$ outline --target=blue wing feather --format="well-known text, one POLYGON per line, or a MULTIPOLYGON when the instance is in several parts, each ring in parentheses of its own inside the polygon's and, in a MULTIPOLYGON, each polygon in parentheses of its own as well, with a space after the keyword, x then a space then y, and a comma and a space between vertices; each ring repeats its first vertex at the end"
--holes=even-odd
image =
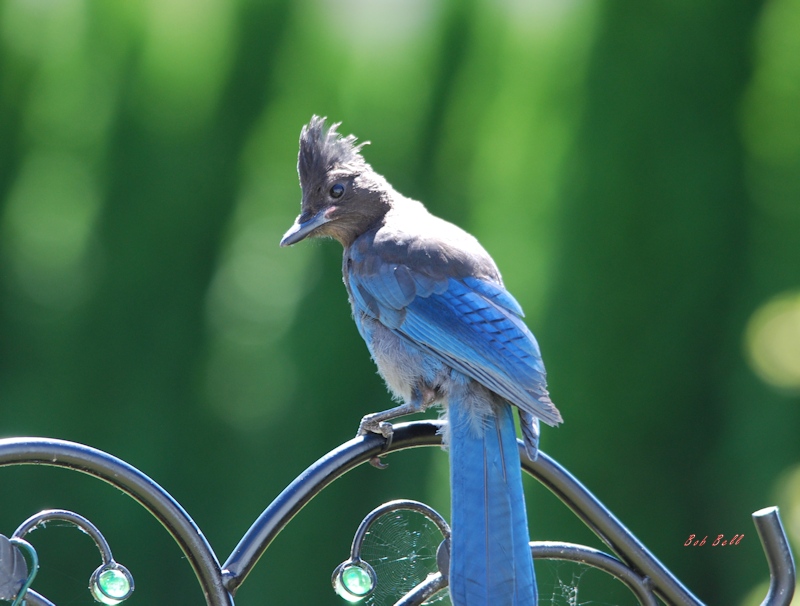
POLYGON ((545 372, 537 342, 522 320, 522 310, 517 302, 502 286, 473 277, 436 279, 411 270, 404 265, 384 263, 367 273, 349 270, 348 278, 356 305, 400 336, 440 359, 453 368, 477 380, 502 397, 549 424, 558 424, 562 419, 547 395, 545 372))
POLYGON ((503 288, 495 284, 472 277, 463 278, 463 281, 468 287, 479 293, 487 299, 492 301, 497 305, 511 312, 520 318, 524 317, 524 313, 521 307, 514 297, 507 291, 503 288))

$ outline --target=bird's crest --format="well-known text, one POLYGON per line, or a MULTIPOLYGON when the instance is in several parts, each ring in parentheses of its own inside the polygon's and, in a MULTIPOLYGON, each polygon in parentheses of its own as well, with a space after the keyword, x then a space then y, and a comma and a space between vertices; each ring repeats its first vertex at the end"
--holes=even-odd
POLYGON ((353 135, 343 136, 336 130, 341 123, 335 123, 326 129, 325 124, 326 118, 314 115, 309 123, 302 128, 300 139, 300 149, 298 157, 298 174, 302 184, 307 184, 336 167, 358 170, 369 167, 360 152, 361 148, 369 142, 365 142, 355 145, 357 138, 353 135))

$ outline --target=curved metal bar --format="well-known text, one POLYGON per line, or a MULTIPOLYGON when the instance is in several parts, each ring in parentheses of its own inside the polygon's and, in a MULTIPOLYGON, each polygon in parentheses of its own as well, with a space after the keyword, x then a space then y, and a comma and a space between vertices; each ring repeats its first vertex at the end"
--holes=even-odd
MULTIPOLYGON (((274 538, 311 499, 330 483, 353 468, 379 455, 415 447, 441 445, 441 421, 416 421, 394 425, 393 441, 388 446, 384 437, 373 434, 356 437, 328 453, 304 471, 265 509, 244 535, 221 570, 215 554, 195 523, 175 500, 149 477, 130 465, 97 449, 66 441, 41 438, 0 439, 0 466, 30 464, 69 468, 96 477, 120 489, 142 505, 163 525, 185 553, 202 587, 208 606, 233 606, 233 595, 274 538)), ((702 606, 701 602, 673 576, 610 511, 570 473, 540 450, 537 461, 530 461, 520 441, 521 466, 556 495, 646 583, 652 583, 653 591, 668 604, 702 606)), ((762 606, 784 605, 791 601, 796 569, 775 507, 752 514, 770 566, 772 580, 769 593, 762 606)), ((46 599, 30 591, 32 604, 50 604, 46 599)), ((427 580, 417 587, 427 586, 427 580)))
POLYGON ((443 589, 447 586, 447 581, 440 571, 430 575, 394 604, 394 606, 419 606, 439 591, 443 589))
MULTIPOLYGON (((533 559, 546 559, 568 561, 588 565, 612 576, 627 586, 642 606, 658 606, 658 601, 653 594, 652 585, 647 577, 642 577, 615 558, 603 552, 586 546, 562 542, 530 542, 533 559)), ((441 572, 432 574, 394 604, 394 606, 418 606, 447 586, 447 581, 441 572)))
POLYGON ((585 564, 607 573, 625 584, 637 598, 642 606, 658 606, 658 602, 652 592, 652 585, 649 578, 642 577, 614 557, 595 549, 581 545, 562 542, 531 542, 531 551, 535 559, 548 559, 568 561, 585 564))
POLYGON ((203 591, 208 606, 233 606, 233 599, 223 585, 218 560, 203 534, 191 518, 175 499, 149 477, 127 463, 102 451, 86 446, 61 440, 40 438, 14 438, 0 440, 0 467, 23 464, 44 465, 72 469, 98 478, 114 486, 129 495, 151 513, 166 529, 182 549, 194 571, 203 591))
MULTIPOLYGON (((286 525, 320 490, 351 469, 378 455, 408 448, 442 444, 439 432, 443 425, 442 421, 415 421, 394 425, 393 442, 386 448, 386 439, 375 434, 359 436, 339 446, 310 466, 269 505, 245 534, 223 566, 223 577, 227 588, 232 594, 240 586, 264 551, 286 525)), ((536 462, 529 460, 520 441, 520 451, 523 468, 553 492, 629 566, 640 575, 652 578, 655 592, 671 605, 701 606, 701 602, 672 575, 611 512, 607 509, 572 475, 541 451, 536 462)))
POLYGON ((789 544, 781 522, 777 507, 768 507, 755 512, 752 515, 770 570, 770 584, 768 594, 760 606, 790 606, 795 589, 796 577, 795 565, 789 544))
POLYGON ((106 564, 113 562, 113 558, 110 547, 98 528, 86 518, 70 511, 54 509, 52 510, 45 510, 38 513, 24 521, 15 531, 12 536, 15 537, 23 538, 38 526, 43 525, 51 520, 56 520, 65 521, 77 527, 87 534, 94 542, 100 552, 103 563, 106 564))
MULTIPOLYGON (((233 594, 245 579, 263 553, 278 534, 304 506, 326 486, 353 468, 384 452, 386 439, 376 434, 367 434, 353 439, 339 446, 315 462, 302 473, 273 500, 246 532, 224 564, 222 573, 226 588, 233 594)), ((435 434, 439 426, 433 423, 415 422, 394 425, 393 441, 386 452, 440 443, 440 437, 435 434)))
POLYGON ((626 564, 643 577, 648 577, 652 582, 655 593, 668 604, 686 606, 702 606, 702 602, 687 589, 603 504, 571 474, 546 454, 540 451, 536 461, 530 461, 521 442, 519 444, 522 467, 541 482, 563 502, 626 564))
POLYGON ((351 548, 351 558, 355 560, 360 560, 360 552, 363 541, 371 525, 382 515, 389 512, 401 510, 415 511, 426 517, 434 523, 442 534, 444 540, 450 536, 450 527, 438 512, 429 506, 418 501, 403 499, 387 502, 377 507, 367 514, 358 527, 354 536, 351 548))
POLYGON ((46 598, 33 590, 29 589, 25 595, 25 600, 26 606, 57 606, 52 602, 51 602, 46 598))

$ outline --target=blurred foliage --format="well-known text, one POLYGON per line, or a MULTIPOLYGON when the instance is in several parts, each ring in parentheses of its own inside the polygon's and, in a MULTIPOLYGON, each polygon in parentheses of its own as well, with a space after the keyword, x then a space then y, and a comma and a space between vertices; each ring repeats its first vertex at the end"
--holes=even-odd
MULTIPOLYGON (((341 282, 338 245, 305 243, 286 251, 276 244, 300 207, 295 165, 298 131, 314 112, 345 122, 341 130, 372 141, 366 158, 401 191, 476 234, 492 253, 542 345, 553 395, 567 421, 561 429, 544 431, 543 446, 589 486, 692 590, 709 603, 759 603, 767 570, 749 515, 763 506, 780 504, 795 545, 800 545, 800 235, 800 0, 615 3, 580 0, 385 0, 192 0, 93 2, 86 0, 2 0, 0 18, 0 433, 73 439, 109 451, 147 472, 186 506, 223 560, 255 517, 306 466, 353 434, 362 415, 390 402, 353 324, 341 282), (688 535, 745 534, 740 546, 684 548, 688 535)), ((237 604, 335 604, 329 573, 345 558, 356 524, 373 506, 394 497, 420 498, 447 513, 446 454, 431 449, 394 456, 387 471, 361 467, 323 492, 277 539, 237 595, 237 604)), ((191 570, 165 532, 134 503, 98 482, 56 469, 3 469, 3 534, 43 506, 72 508, 96 522, 138 581, 133 603, 202 603, 191 570)), ((44 570, 35 587, 60 603, 92 603, 85 586, 96 562, 86 539, 57 530, 35 535, 44 570)), ((598 541, 531 480, 531 527, 535 539, 598 541)))

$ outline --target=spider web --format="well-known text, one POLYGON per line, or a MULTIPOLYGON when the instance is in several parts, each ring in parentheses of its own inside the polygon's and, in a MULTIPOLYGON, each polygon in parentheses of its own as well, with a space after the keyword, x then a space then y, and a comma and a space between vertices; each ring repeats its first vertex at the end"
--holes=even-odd
MULTIPOLYGON (((390 606, 432 574, 437 572, 436 551, 443 538, 437 526, 423 514, 409 510, 398 510, 380 516, 371 526, 362 543, 361 558, 372 566, 378 579, 375 590, 360 603, 366 606, 390 606)), ((540 606, 636 606, 640 603, 625 585, 605 572, 581 563, 552 560, 537 560, 535 565, 540 606)), ((434 606, 452 606, 446 587, 423 604, 434 606)))
MULTIPOLYGON (((382 515, 372 524, 363 541, 361 551, 361 558, 373 567, 377 578, 377 587, 362 603, 369 606, 390 606, 433 573, 437 573, 436 553, 443 537, 437 526, 425 516, 417 512, 409 510, 399 510, 382 515)), ((450 606, 449 593, 444 590, 437 593, 424 603, 439 606, 450 606)))
POLYGON ((539 604, 553 606, 637 606, 639 602, 632 592, 620 581, 604 572, 584 564, 552 560, 536 560, 537 583, 539 590, 539 604))

